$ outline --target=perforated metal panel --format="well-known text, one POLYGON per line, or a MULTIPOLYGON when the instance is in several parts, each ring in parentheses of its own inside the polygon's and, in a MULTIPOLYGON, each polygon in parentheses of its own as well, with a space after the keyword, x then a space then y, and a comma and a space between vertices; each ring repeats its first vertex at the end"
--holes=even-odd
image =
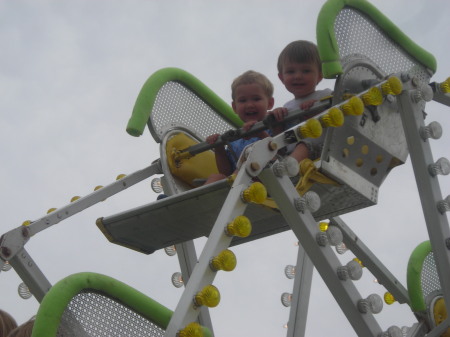
POLYGON ((422 267, 421 280, 421 285, 424 298, 426 298, 432 293, 437 291, 441 289, 441 285, 439 279, 434 258, 434 253, 430 252, 425 259, 422 267))
POLYGON ((430 75, 426 69, 402 50, 399 45, 392 40, 377 27, 369 17, 352 8, 345 8, 337 15, 334 26, 335 34, 339 49, 340 56, 343 64, 346 63, 346 59, 358 54, 368 57, 387 75, 406 71, 413 75, 418 77, 421 81, 428 83, 430 79, 430 75))
POLYGON ((222 118, 220 115, 191 90, 178 82, 171 81, 164 84, 159 91, 150 116, 150 131, 157 142, 161 142, 162 137, 167 130, 177 127, 186 127, 198 136, 204 139, 211 134, 219 133, 221 134, 231 129, 235 129, 235 127, 222 118))
POLYGON ((164 337, 164 331, 144 317, 110 298, 98 293, 87 290, 85 290, 74 297, 67 307, 63 315, 57 336, 62 337, 95 337, 125 337, 123 336, 132 337, 136 336, 145 337, 164 337))

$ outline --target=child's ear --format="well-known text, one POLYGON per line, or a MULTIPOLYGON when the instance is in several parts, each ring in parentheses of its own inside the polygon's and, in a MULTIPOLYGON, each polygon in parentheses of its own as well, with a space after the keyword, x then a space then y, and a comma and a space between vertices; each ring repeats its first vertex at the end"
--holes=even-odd
POLYGON ((282 73, 278 73, 278 77, 282 83, 284 83, 284 79, 282 73))
POLYGON ((234 112, 236 112, 236 105, 234 101, 232 101, 231 105, 234 112))
POLYGON ((268 110, 271 110, 273 108, 274 104, 274 99, 272 96, 270 99, 269 97, 268 104, 268 110))

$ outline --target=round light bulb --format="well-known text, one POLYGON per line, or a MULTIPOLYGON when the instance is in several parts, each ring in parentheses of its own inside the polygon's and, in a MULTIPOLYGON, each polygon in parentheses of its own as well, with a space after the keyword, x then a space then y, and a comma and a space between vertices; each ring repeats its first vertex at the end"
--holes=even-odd
POLYGON ((220 294, 218 289, 213 285, 207 285, 199 292, 195 295, 194 300, 195 304, 198 306, 206 306, 210 308, 215 307, 219 304, 220 300, 220 294))
POLYGON ((285 274, 288 279, 293 279, 295 276, 295 266, 291 265, 287 265, 284 270, 285 274))
POLYGON ((177 288, 179 288, 183 286, 184 284, 183 277, 182 279, 182 274, 180 272, 176 272, 172 275, 171 280, 172 284, 177 288))
POLYGON ((74 202, 81 198, 80 196, 73 196, 70 200, 70 202, 74 202))
POLYGON ((126 178, 126 174, 119 174, 116 178, 116 180, 119 180, 124 178, 125 176, 126 178))
POLYGON ((383 307, 383 302, 380 296, 376 294, 371 294, 365 299, 359 300, 357 306, 358 306, 358 310, 362 313, 366 313, 370 312, 374 314, 377 314, 381 312, 383 307))
POLYGON ((362 276, 363 271, 361 265, 357 262, 353 260, 349 262, 344 266, 342 266, 338 267, 337 272, 338 278, 345 281, 346 280, 350 278, 352 280, 359 280, 362 276))
POLYGON ((399 327, 395 326, 390 326, 387 331, 383 332, 381 335, 381 337, 403 337, 403 335, 402 331, 399 327))
POLYGON ((204 337, 203 330, 200 324, 196 322, 191 322, 193 323, 188 324, 185 328, 181 330, 177 333, 177 337, 204 337))
POLYGON ((322 126, 319 121, 313 118, 311 118, 298 128, 297 131, 299 134, 300 138, 317 138, 321 136, 323 131, 322 126))
POLYGON ((320 222, 319 225, 319 230, 323 232, 326 232, 328 228, 329 224, 330 223, 324 222, 320 222))
POLYGON ((24 299, 28 299, 32 297, 32 296, 31 292, 26 284, 22 282, 22 283, 19 284, 18 289, 18 293, 20 297, 24 299))
POLYGON ((382 104, 383 100, 383 98, 382 93, 380 89, 376 87, 372 87, 372 88, 362 95, 361 98, 365 106, 370 105, 376 106, 382 104))
POLYGON ((4 265, 2 266, 1 270, 7 272, 5 271, 9 271, 12 267, 9 262, 10 261, 5 261, 4 265))
POLYGON ((438 201, 437 206, 437 208, 441 214, 444 214, 446 212, 450 211, 450 195, 448 195, 444 200, 438 201))
POLYGON ((292 298, 292 294, 286 292, 281 295, 281 301, 283 305, 283 306, 288 307, 291 305, 292 298))
POLYGON ((428 125, 420 128, 419 132, 421 137, 423 140, 427 140, 428 138, 435 139, 440 139, 443 133, 442 127, 439 122, 433 121, 428 125))
POLYGON ((323 127, 339 127, 343 125, 344 121, 344 115, 342 111, 338 108, 337 107, 333 107, 329 109, 327 113, 326 113, 320 118, 320 122, 323 127))
POLYGON ((165 253, 169 256, 173 256, 177 254, 176 249, 177 248, 173 245, 171 246, 165 247, 164 249, 165 253))
POLYGON ((431 163, 428 167, 429 174, 434 177, 438 175, 446 175, 450 174, 450 162, 447 158, 443 157, 436 161, 436 163, 432 164, 431 163))
POLYGON ((315 212, 320 208, 321 204, 320 198, 318 194, 316 192, 312 191, 307 191, 303 196, 303 197, 296 198, 294 201, 294 205, 297 211, 304 213, 307 208, 311 213, 315 212))
POLYGON ((361 115, 364 111, 364 104, 362 100, 358 97, 356 96, 352 96, 347 102, 340 106, 340 108, 343 112, 346 115, 350 115, 357 116, 361 115))
POLYGON ((381 88, 383 95, 398 95, 402 92, 403 86, 403 85, 401 81, 398 77, 392 76, 386 82, 381 85, 381 88))
POLYGON ((448 78, 443 82, 442 81, 439 85, 439 88, 442 93, 450 93, 450 77, 448 78))
POLYGON ((226 233, 231 236, 246 237, 250 235, 252 228, 250 220, 245 216, 237 216, 231 223, 227 225, 226 229, 226 233))
POLYGON ((289 177, 293 177, 299 174, 299 165, 297 161, 297 160, 290 156, 288 156, 282 161, 277 163, 272 166, 274 174, 278 177, 282 177, 282 176, 286 175, 289 177))
POLYGON ((343 242, 343 235, 341 231, 338 227, 334 226, 329 226, 326 232, 330 246, 336 246, 341 243, 343 242))
POLYGON ((263 184, 259 182, 255 182, 250 185, 247 189, 243 191, 242 196, 243 201, 249 203, 247 202, 252 202, 258 204, 260 204, 264 202, 267 198, 267 191, 263 184))
POLYGON ((235 269, 237 262, 235 254, 230 250, 227 249, 218 254, 218 255, 211 260, 210 265, 211 269, 214 271, 222 270, 225 271, 231 271, 235 269))
POLYGON ((161 182, 161 179, 157 177, 157 178, 152 179, 151 183, 151 187, 153 191, 153 192, 157 193, 161 193, 163 190, 161 182))
POLYGON ((390 292, 386 292, 384 295, 384 300, 386 304, 390 305, 394 303, 396 301, 394 297, 390 292))

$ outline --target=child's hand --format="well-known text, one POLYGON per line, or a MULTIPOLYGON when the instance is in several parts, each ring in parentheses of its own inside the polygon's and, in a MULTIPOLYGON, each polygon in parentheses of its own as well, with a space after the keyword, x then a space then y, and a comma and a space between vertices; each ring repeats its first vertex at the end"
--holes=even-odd
POLYGON ((218 139, 220 135, 221 134, 214 134, 212 135, 211 135, 206 138, 206 142, 209 144, 214 144, 218 139))
POLYGON ((250 130, 253 126, 253 125, 257 123, 258 122, 254 120, 250 120, 252 121, 245 122, 243 126, 242 127, 244 131, 246 131, 250 130))
POLYGON ((307 110, 311 108, 317 100, 310 100, 306 101, 300 104, 300 109, 303 110, 307 110))
POLYGON ((287 116, 288 112, 287 108, 280 107, 268 112, 268 114, 273 115, 276 121, 281 121, 287 116))

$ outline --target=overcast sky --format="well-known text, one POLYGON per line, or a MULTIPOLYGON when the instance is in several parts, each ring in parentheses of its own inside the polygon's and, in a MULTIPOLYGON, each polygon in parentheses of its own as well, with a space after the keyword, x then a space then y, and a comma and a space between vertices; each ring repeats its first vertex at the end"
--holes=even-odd
MULTIPOLYGON (((49 208, 65 206, 73 195, 88 195, 95 186, 109 184, 119 173, 131 173, 147 166, 159 156, 159 149, 147 130, 139 139, 130 136, 124 131, 135 101, 143 84, 152 73, 163 67, 179 67, 193 74, 226 101, 230 101, 230 82, 249 68, 266 74, 275 84, 275 105, 281 105, 291 98, 277 78, 276 61, 279 53, 286 44, 297 39, 315 40, 315 22, 323 1, 312 0, 196 1, 8 1, 0 1, 0 152, 0 195, 2 215, 0 234, 18 226, 25 220, 39 219, 49 208)), ((25 247, 52 284, 68 275, 82 271, 102 273, 127 283, 173 310, 182 292, 171 285, 170 276, 179 269, 177 257, 169 257, 162 251, 144 255, 109 243, 95 225, 96 219, 154 201, 157 195, 151 191, 149 179, 33 237, 25 247)), ((291 231, 233 249, 237 256, 238 266, 234 272, 218 274, 215 283, 222 295, 221 305, 211 310, 216 336, 283 336, 287 332, 282 326, 288 321, 289 309, 281 305, 280 294, 292 291, 293 281, 284 276, 284 266, 296 263, 296 239, 291 231)), ((428 238, 409 159, 406 164, 393 170, 379 190, 379 205, 341 216, 406 287, 406 268, 409 256, 416 245, 428 238)), ((450 75, 448 32, 450 5, 447 0, 373 0, 373 4, 395 23, 418 44, 436 56, 438 68, 433 80, 440 82, 450 75)), ((314 337, 331 335, 341 337, 356 336, 318 274, 314 274, 306 336, 314 337)), ((20 280, 13 270, 0 275, 0 308, 10 312, 21 323, 36 313, 38 305, 35 299, 23 300, 16 294, 20 280)), ((444 137, 432 143, 434 159, 448 155, 450 122, 449 109, 431 102, 427 105, 428 121, 438 120, 444 126, 444 137)), ((407 306, 396 303, 386 308, 376 317, 384 330, 393 325, 411 325, 415 320, 407 306)), ((363 278, 356 283, 363 297, 373 293, 383 295, 386 289, 373 282, 373 277, 366 269, 363 278)), ((449 195, 448 178, 440 178, 443 196, 449 195)), ((335 86, 332 80, 320 83, 321 88, 335 86)), ((344 263, 352 259, 351 252, 342 257, 344 263)), ((205 240, 199 240, 197 245, 200 249, 205 240)))

